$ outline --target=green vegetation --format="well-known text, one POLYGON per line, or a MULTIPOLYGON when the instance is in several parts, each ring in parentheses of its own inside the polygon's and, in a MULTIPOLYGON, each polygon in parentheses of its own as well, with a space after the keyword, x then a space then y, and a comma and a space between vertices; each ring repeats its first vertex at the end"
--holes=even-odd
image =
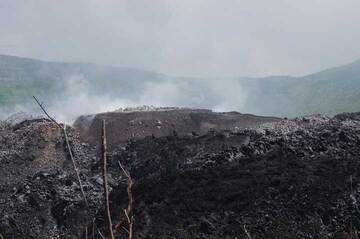
POLYGON ((254 109, 253 113, 273 115, 288 116, 292 117, 306 114, 321 113, 328 115, 334 115, 338 113, 360 111, 360 60, 351 64, 344 66, 335 68, 311 75, 302 77, 275 77, 249 80, 245 80, 244 83, 251 98, 247 101, 248 107, 254 109))
MULTIPOLYGON (((245 93, 246 97, 244 107, 236 105, 240 102, 235 100, 236 95, 219 99, 219 97, 229 93, 220 91, 214 83, 214 79, 200 79, 171 77, 152 72, 126 68, 101 66, 93 64, 44 62, 36 60, 0 55, 0 111, 15 109, 16 105, 28 105, 32 101, 31 96, 36 95, 47 103, 69 99, 84 94, 91 98, 93 96, 106 96, 112 99, 124 99, 139 103, 143 95, 150 92, 153 96, 164 95, 167 102, 162 102, 166 107, 170 104, 178 104, 173 106, 184 106, 200 108, 215 108, 223 103, 230 106, 232 110, 236 110, 248 113, 263 115, 285 116, 289 117, 317 113, 332 115, 343 112, 349 112, 360 111, 360 61, 314 74, 302 77, 290 77, 284 76, 249 79, 245 78, 235 79, 240 83, 239 94, 245 93), (171 91, 175 88, 179 93, 173 95, 171 91), (235 102, 229 102, 233 96, 235 102), (170 85, 170 94, 168 91, 168 85, 170 85)), ((238 92, 233 79, 227 82, 229 88, 235 88, 232 92, 238 92)), ((226 79, 219 79, 226 85, 226 79)))

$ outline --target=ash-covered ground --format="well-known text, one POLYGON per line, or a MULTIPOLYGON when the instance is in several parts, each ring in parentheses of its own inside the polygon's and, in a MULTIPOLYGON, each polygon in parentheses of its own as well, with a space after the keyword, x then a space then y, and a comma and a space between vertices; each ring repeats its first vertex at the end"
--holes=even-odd
MULTIPOLYGON (((134 181, 133 194, 134 238, 302 238, 358 238, 360 227, 360 186, 360 113, 338 115, 333 118, 318 115, 288 120, 263 120, 251 127, 238 127, 234 129, 213 128, 208 132, 182 134, 172 129, 167 136, 151 134, 143 137, 131 137, 124 143, 113 145, 108 153, 108 172, 111 211, 114 227, 123 217, 123 210, 128 202, 126 177, 118 166, 118 160, 128 169, 134 181)), ((34 119, 15 123, 3 122, 0 125, 0 235, 5 238, 101 238, 99 230, 105 237, 103 192, 101 175, 102 165, 99 148, 95 141, 88 140, 78 129, 69 129, 70 142, 80 173, 89 207, 84 203, 73 166, 67 150, 63 133, 55 124, 45 119, 34 119)), ((126 230, 118 230, 115 238, 127 238, 126 230)), ((155 129, 161 126, 154 117, 155 129)), ((111 115, 107 115, 107 120, 111 120, 111 115)), ((117 140, 108 140, 112 144, 117 140)))

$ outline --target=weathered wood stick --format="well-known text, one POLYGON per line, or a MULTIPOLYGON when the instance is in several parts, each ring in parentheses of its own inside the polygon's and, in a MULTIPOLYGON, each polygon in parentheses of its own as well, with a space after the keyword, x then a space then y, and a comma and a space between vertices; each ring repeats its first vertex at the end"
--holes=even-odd
POLYGON ((107 151, 106 132, 106 123, 105 118, 102 122, 102 150, 103 170, 103 181, 104 193, 105 207, 107 222, 108 232, 111 239, 114 239, 114 236, 112 228, 112 223, 110 210, 109 199, 108 185, 107 174, 107 151))

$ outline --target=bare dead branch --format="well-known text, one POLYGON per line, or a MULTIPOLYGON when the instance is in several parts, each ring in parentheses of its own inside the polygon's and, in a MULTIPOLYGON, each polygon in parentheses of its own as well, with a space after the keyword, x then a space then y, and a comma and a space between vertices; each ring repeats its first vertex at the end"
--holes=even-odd
MULTIPOLYGON (((69 141, 66 129, 66 125, 64 122, 64 127, 55 120, 55 118, 51 117, 47 112, 45 108, 41 102, 34 96, 33 97, 34 99, 44 113, 48 118, 51 121, 57 125, 63 131, 67 147, 70 157, 72 161, 73 167, 77 177, 83 199, 87 209, 90 214, 90 208, 83 189, 83 185, 81 180, 79 171, 75 161, 71 147, 69 141)), ((95 219, 94 217, 92 221, 93 225, 93 238, 95 234, 94 231, 96 227, 97 234, 98 233, 101 237, 101 238, 105 239, 105 237, 104 237, 95 223, 95 219)), ((2 239, 1 236, 0 239, 2 239)))
POLYGON ((129 226, 129 230, 127 230, 129 235, 129 237, 127 238, 132 239, 133 229, 132 231, 133 225, 133 217, 131 217, 131 220, 128 214, 126 209, 124 209, 124 212, 126 216, 129 226))
POLYGON ((43 106, 35 96, 33 96, 34 99, 39 106, 47 117, 53 122, 61 129, 63 130, 64 135, 68 151, 73 165, 74 170, 76 174, 77 178, 80 188, 83 199, 88 210, 89 210, 89 205, 87 201, 86 196, 84 192, 82 182, 80 177, 78 168, 77 168, 75 160, 71 148, 68 137, 66 129, 66 125, 65 123, 63 128, 54 118, 49 115, 43 106))
POLYGON ((130 212, 131 214, 133 201, 132 191, 133 181, 130 175, 124 168, 120 161, 118 161, 118 163, 120 167, 126 176, 128 181, 127 191, 128 197, 129 202, 127 207, 126 212, 129 216, 130 212))
POLYGON ((126 176, 128 179, 128 180, 131 179, 131 178, 128 172, 125 170, 120 161, 118 161, 118 163, 123 172, 126 176))
POLYGON ((107 151, 106 132, 106 122, 104 119, 102 122, 102 149, 103 169, 103 180, 104 194, 105 206, 107 221, 107 225, 109 234, 111 239, 114 239, 114 236, 112 228, 112 223, 110 210, 109 201, 108 183, 107 176, 107 151))
POLYGON ((252 238, 245 225, 243 225, 243 229, 245 233, 248 238, 248 239, 252 239, 252 238))
POLYGON ((123 225, 122 228, 123 229, 129 234, 130 234, 128 229, 126 229, 123 225))
POLYGON ((87 200, 86 197, 85 193, 83 189, 83 185, 81 180, 79 171, 76 165, 75 161, 70 145, 68 137, 66 130, 66 124, 64 124, 63 133, 64 131, 65 139, 66 143, 70 157, 71 158, 74 169, 75 172, 77 177, 81 192, 83 199, 88 210, 89 210, 89 205, 87 200))
POLYGON ((128 239, 132 239, 133 233, 133 216, 129 216, 132 212, 133 198, 132 191, 133 181, 130 175, 124 168, 120 161, 118 161, 118 163, 124 174, 126 175, 128 183, 127 189, 128 199, 128 205, 126 209, 124 209, 124 212, 125 218, 122 218, 116 226, 116 229, 122 228, 124 229, 126 228, 121 225, 125 222, 125 219, 128 223, 129 229, 124 231, 127 231, 129 235, 128 239))
POLYGON ((106 239, 105 238, 102 233, 101 233, 99 229, 97 229, 98 234, 100 235, 102 239, 106 239))
MULTIPOLYGON (((49 119, 51 121, 54 123, 63 131, 67 147, 73 166, 74 170, 76 174, 77 178, 80 188, 82 196, 88 212, 90 212, 90 208, 83 189, 83 185, 81 180, 78 168, 76 165, 76 164, 72 151, 69 141, 66 129, 66 125, 64 122, 64 127, 63 127, 52 117, 48 114, 46 110, 43 106, 35 96, 33 96, 34 99, 44 113, 49 119)), ((94 231, 95 227, 97 231, 101 238, 105 239, 103 235, 101 233, 99 229, 95 223, 95 217, 93 220, 93 238, 95 234, 94 231)))
POLYGON ((94 239, 95 237, 95 229, 96 227, 97 232, 100 236, 102 239, 106 239, 105 238, 102 234, 99 229, 96 225, 95 222, 95 218, 93 218, 92 223, 92 238, 94 239))
POLYGON ((59 128, 62 128, 60 124, 52 117, 49 115, 43 106, 42 103, 40 103, 38 99, 34 96, 33 97, 34 99, 39 106, 48 118, 53 122, 58 125, 59 128))

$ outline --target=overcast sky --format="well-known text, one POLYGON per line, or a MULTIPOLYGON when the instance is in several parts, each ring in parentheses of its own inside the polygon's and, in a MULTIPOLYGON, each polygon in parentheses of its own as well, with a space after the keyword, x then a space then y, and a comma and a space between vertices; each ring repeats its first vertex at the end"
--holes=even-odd
POLYGON ((227 76, 303 75, 329 67, 348 63, 360 58, 360 0, 354 0, 217 0, 48 0, 0 0, 0 54, 6 54, 61 61, 83 61, 109 65, 126 66, 157 71, 177 76, 197 76, 204 77, 227 76))

